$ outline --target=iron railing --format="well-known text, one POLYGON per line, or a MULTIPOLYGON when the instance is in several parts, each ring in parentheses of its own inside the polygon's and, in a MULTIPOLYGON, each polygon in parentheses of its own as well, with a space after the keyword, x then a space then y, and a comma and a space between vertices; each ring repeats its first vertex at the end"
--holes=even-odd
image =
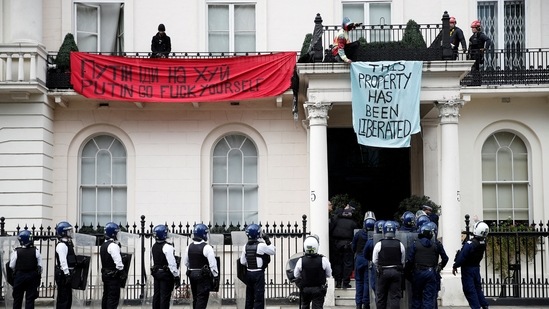
MULTIPOLYGON (((260 224, 264 232, 271 236, 271 240, 277 249, 276 253, 265 272, 266 283, 265 296, 272 302, 287 302, 298 292, 297 287, 286 278, 286 263, 292 255, 302 251, 304 238, 307 234, 307 216, 303 215, 301 224, 295 223, 280 224, 272 223, 260 224)), ((154 241, 152 231, 155 225, 146 223, 145 216, 141 216, 139 224, 131 224, 122 225, 122 230, 138 236, 141 244, 139 248, 135 248, 135 253, 133 257, 126 287, 123 291, 124 304, 137 304, 141 302, 145 295, 152 295, 152 285, 147 283, 151 261, 150 250, 154 241)), ((17 235, 21 229, 29 229, 33 234, 35 246, 40 250, 43 261, 43 270, 39 292, 39 298, 54 300, 56 291, 54 277, 56 236, 54 228, 50 227, 19 226, 13 231, 4 230, 5 220, 3 216, 0 220, 0 234, 4 237, 17 235)), ((235 301, 236 259, 241 255, 241 248, 233 247, 231 243, 231 231, 243 231, 247 225, 225 225, 209 224, 211 235, 222 234, 224 238, 223 245, 214 247, 216 255, 220 257, 220 295, 224 302, 231 303, 235 301)), ((101 225, 94 228, 90 226, 79 227, 75 225, 75 232, 84 231, 88 234, 96 236, 96 248, 93 253, 87 287, 85 293, 87 299, 92 300, 97 293, 97 289, 102 289, 97 276, 100 272, 99 265, 99 244, 103 243, 104 237, 102 233, 92 232, 101 230, 101 225)), ((189 280, 183 280, 181 287, 174 292, 174 303, 188 303, 191 299, 189 280)), ((188 236, 186 246, 190 242, 193 226, 189 224, 168 224, 169 232, 183 236, 188 236)), ((0 295, 3 299, 6 290, 0 272, 0 295)), ((185 266, 181 265, 182 279, 185 279, 185 266)))
MULTIPOLYGON (((486 240, 487 246, 484 258, 481 263, 482 269, 481 273, 483 290, 487 298, 492 299, 499 305, 522 306, 528 305, 533 306, 546 304, 549 297, 549 287, 547 263, 547 243, 549 236, 549 223, 520 223, 508 220, 500 222, 491 222, 490 231, 486 240)), ((469 215, 465 216, 467 239, 471 235, 469 231, 469 215)))

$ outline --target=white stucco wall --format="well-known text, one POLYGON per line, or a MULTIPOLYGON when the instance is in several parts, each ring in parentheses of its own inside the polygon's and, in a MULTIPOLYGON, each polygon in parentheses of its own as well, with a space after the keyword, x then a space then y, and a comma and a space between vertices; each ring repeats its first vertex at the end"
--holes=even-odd
POLYGON ((252 138, 256 144, 259 152, 259 217, 262 222, 293 222, 304 214, 308 214, 308 161, 306 132, 300 123, 294 123, 288 104, 279 109, 271 103, 245 103, 239 106, 230 106, 226 103, 203 104, 198 108, 193 108, 191 104, 147 104, 142 110, 129 103, 112 104, 110 109, 97 109, 94 103, 78 103, 66 108, 58 107, 55 112, 55 163, 56 171, 53 221, 64 220, 79 221, 78 199, 78 151, 88 137, 101 133, 109 133, 119 137, 127 148, 128 162, 128 218, 130 222, 137 221, 142 214, 153 222, 166 221, 182 222, 209 221, 211 217, 210 166, 211 162, 209 158, 214 143, 226 133, 240 132, 252 138))

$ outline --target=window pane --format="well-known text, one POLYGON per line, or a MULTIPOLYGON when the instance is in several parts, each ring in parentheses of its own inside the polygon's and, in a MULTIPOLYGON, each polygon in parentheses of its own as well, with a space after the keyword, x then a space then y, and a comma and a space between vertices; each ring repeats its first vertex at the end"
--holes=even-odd
POLYGON ((248 224, 254 222, 254 223, 258 223, 258 212, 256 211, 252 212, 245 212, 243 215, 243 221, 248 224))
POLYGON ((126 214, 127 196, 126 188, 114 188, 113 191, 113 212, 115 213, 122 214, 126 214))
POLYGON ((514 177, 516 181, 527 181, 528 179, 528 161, 527 154, 518 154, 514 156, 514 177))
MULTIPOLYGON (((93 214, 93 216, 95 216, 96 208, 96 193, 95 188, 82 188, 81 205, 81 209, 83 214, 93 214)), ((91 222, 87 221, 83 221, 83 223, 96 223, 93 221, 91 222)))
POLYGON ((102 213, 104 214, 106 213, 110 215, 112 209, 111 204, 111 189, 109 188, 99 188, 98 191, 98 203, 97 205, 98 213, 102 213))
POLYGON ((526 184, 515 184, 514 187, 514 202, 515 210, 528 210, 528 185, 526 184))
POLYGON ((226 183, 227 181, 227 164, 226 153, 225 156, 221 157, 214 157, 213 160, 213 183, 226 183))
POLYGON ((102 150, 98 153, 97 160, 97 178, 98 184, 106 184, 110 185, 112 183, 111 180, 111 156, 109 152, 102 150))
POLYGON ((239 34, 235 34, 235 52, 251 52, 255 51, 255 44, 256 46, 255 37, 255 33, 237 33, 239 34))
POLYGON ((112 180, 113 184, 126 184, 126 159, 124 158, 113 158, 112 160, 113 168, 112 170, 113 174, 113 178, 112 180))
POLYGON ((111 152, 113 157, 124 158, 126 157, 126 151, 123 145, 119 140, 115 139, 114 140, 110 146, 109 149, 111 152))
POLYGON ((216 145, 214 149, 213 155, 216 156, 221 156, 225 157, 230 149, 230 148, 225 139, 221 139, 216 145))
POLYGON ((99 149, 110 149, 114 141, 114 138, 110 136, 104 135, 100 135, 102 136, 96 136, 94 139, 99 149))
POLYGON ((496 155, 492 153, 488 154, 483 153, 482 158, 482 180, 485 181, 495 181, 496 179, 496 155))
MULTIPOLYGON (((510 184, 500 184, 497 186, 498 202, 498 208, 500 212, 504 209, 505 209, 509 210, 513 208, 512 187, 510 184)), ((504 219, 506 218, 505 216, 504 219)))
POLYGON ((484 185, 483 186, 483 206, 485 210, 493 210, 497 209, 496 206, 496 185, 492 184, 486 184, 484 185))
POLYGON ((82 158, 81 161, 81 183, 84 184, 95 184, 95 158, 82 158))
POLYGON ((508 148, 500 148, 497 154, 497 174, 498 172, 497 181, 513 181, 512 170, 512 154, 508 148))
POLYGON ((235 5, 235 32, 242 31, 251 31, 255 32, 255 7, 248 5, 235 5))
MULTIPOLYGON (((362 3, 357 3, 353 4, 343 4, 343 13, 342 11, 343 16, 342 16, 341 20, 343 20, 343 17, 348 17, 354 22, 365 22, 364 4, 362 3)), ((341 22, 342 21, 338 21, 338 26, 341 22)))
POLYGON ((240 187, 230 187, 229 190, 229 201, 228 208, 229 212, 240 212, 242 209, 243 198, 242 197, 242 188, 240 187))
POLYGON ((257 200, 258 202, 258 188, 256 187, 245 187, 244 190, 244 211, 253 211, 258 209, 257 200))
POLYGON ((97 150, 98 150, 94 140, 92 139, 85 145, 82 151, 82 157, 84 157, 95 158, 95 157, 97 150))
POLYGON ((228 155, 229 168, 228 173, 228 182, 231 183, 242 183, 242 154, 240 150, 231 150, 228 155))
POLYGON ((257 150, 253 142, 248 139, 247 138, 241 148, 244 155, 247 156, 257 156, 257 150))
POLYGON ((244 177, 243 182, 248 184, 253 183, 257 183, 257 168, 256 170, 257 164, 257 157, 245 157, 244 160, 244 177))
POLYGON ((226 222, 227 218, 227 190, 225 186, 219 187, 214 186, 213 189, 213 196, 212 196, 214 219, 213 219, 215 223, 221 223, 226 222))
POLYGON ((229 51, 229 38, 230 34, 229 29, 229 7, 226 5, 209 5, 208 8, 208 41, 209 51, 214 52, 225 52, 229 51))
POLYGON ((230 146, 231 147, 240 149, 240 148, 244 142, 245 138, 244 136, 240 135, 232 135, 225 137, 225 138, 230 146))
POLYGON ((389 3, 371 3, 369 7, 370 9, 370 24, 373 25, 390 25, 391 23, 391 4, 389 3))

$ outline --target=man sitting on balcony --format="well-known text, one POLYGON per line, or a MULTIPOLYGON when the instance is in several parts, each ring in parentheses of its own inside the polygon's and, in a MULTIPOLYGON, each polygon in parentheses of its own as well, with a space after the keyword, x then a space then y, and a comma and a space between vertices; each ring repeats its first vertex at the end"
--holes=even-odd
POLYGON ((332 54, 335 58, 337 62, 343 62, 350 63, 352 62, 351 58, 355 59, 355 53, 359 46, 359 42, 357 41, 351 43, 349 37, 349 31, 359 27, 363 23, 355 23, 351 22, 350 18, 344 17, 342 24, 342 28, 338 32, 334 39, 334 43, 332 49, 332 54))

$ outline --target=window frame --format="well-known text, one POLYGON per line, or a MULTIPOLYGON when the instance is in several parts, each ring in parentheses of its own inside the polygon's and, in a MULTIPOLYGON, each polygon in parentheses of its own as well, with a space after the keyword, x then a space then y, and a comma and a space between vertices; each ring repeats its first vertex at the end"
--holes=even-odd
POLYGON ((210 53, 210 32, 208 20, 209 16, 209 8, 211 5, 222 6, 229 6, 229 23, 228 27, 229 37, 229 50, 223 52, 234 53, 236 49, 235 46, 236 37, 235 22, 235 6, 241 6, 248 5, 254 7, 255 22, 254 27, 254 40, 255 44, 254 49, 246 52, 256 52, 258 49, 258 34, 259 32, 257 20, 258 20, 258 1, 254 1, 244 0, 241 1, 237 0, 213 0, 209 1, 206 1, 205 13, 206 19, 205 28, 206 26, 206 48, 210 53))
MULTIPOLYGON (((126 0, 90 0, 86 1, 80 0, 73 0, 72 3, 73 18, 72 16, 73 30, 75 37, 75 41, 78 45, 78 37, 79 33, 85 33, 89 35, 95 35, 97 40, 95 51, 88 51, 90 52, 121 53, 125 51, 125 32, 124 28, 126 5, 126 0), (102 50, 102 46, 101 41, 103 36, 107 35, 107 33, 102 31, 110 31, 106 29, 102 29, 102 22, 106 22, 111 21, 108 18, 102 21, 102 9, 101 5, 111 5, 114 4, 120 4, 120 9, 117 22, 115 23, 116 27, 115 32, 111 34, 113 36, 114 42, 113 50, 102 50), (97 8, 96 12, 97 32, 87 32, 78 30, 78 6, 97 8)), ((131 8, 127 9, 131 11, 131 8)), ((87 51, 89 50, 82 50, 87 51)))
MULTIPOLYGON (((128 207, 129 203, 128 198, 128 187, 129 180, 128 165, 128 150, 122 139, 115 135, 107 133, 101 133, 90 136, 82 142, 78 155, 78 169, 80 172, 78 176, 78 211, 77 215, 79 220, 83 226, 91 223, 95 225, 99 224, 103 225, 109 222, 109 221, 117 223, 126 223, 128 219, 128 207), (125 156, 124 158, 125 166, 124 164, 125 184, 120 183, 116 184, 112 182, 112 176, 116 173, 111 173, 111 184, 98 184, 97 181, 98 177, 97 172, 97 159, 94 163, 96 166, 94 170, 96 174, 94 176, 95 180, 95 184, 87 184, 83 183, 84 174, 83 163, 84 158, 83 153, 84 150, 89 143, 101 136, 106 136, 112 138, 112 142, 117 141, 123 148, 125 156), (99 214, 99 191, 110 188, 110 217, 108 222, 99 222, 98 218, 99 214), (84 211, 83 206, 84 208, 84 189, 95 189, 95 196, 94 200, 95 206, 95 211, 84 211), (123 211, 115 213, 113 207, 114 207, 115 191, 117 189, 124 189, 125 199, 125 206, 123 211), (88 222, 84 221, 84 216, 87 212, 89 217, 93 212, 94 222, 88 222), (124 220, 119 220, 115 218, 115 216, 124 217, 124 220)), ((113 157, 111 156, 110 164, 112 172, 113 168, 113 157)), ((105 150, 103 149, 99 149, 98 152, 105 150)))
POLYGON ((480 148, 481 156, 481 178, 483 213, 484 220, 488 222, 498 222, 510 220, 514 223, 524 223, 530 221, 532 214, 531 206, 532 200, 532 176, 531 169, 532 161, 529 148, 524 137, 510 130, 500 130, 488 135, 484 140, 480 148), (512 175, 513 179, 509 180, 501 180, 498 175, 503 171, 497 167, 501 167, 498 163, 498 155, 501 150, 505 148, 511 149, 512 142, 507 145, 499 145, 495 152, 491 153, 484 152, 484 148, 487 142, 491 139, 498 141, 497 135, 502 133, 507 134, 513 134, 512 141, 519 139, 523 145, 525 152, 525 166, 526 180, 516 180, 514 166, 517 161, 513 155, 511 159, 510 169, 507 172, 512 175), (517 202, 515 199, 516 194, 519 190, 519 186, 526 186, 526 208, 519 208, 515 206, 517 202), (494 159, 494 175, 495 179, 487 179, 488 177, 485 173, 485 164, 489 164, 484 159, 489 155, 493 155, 494 159), (508 209, 503 209, 499 206, 499 202, 505 194, 511 196, 510 201, 511 207, 508 209), (489 190, 493 190, 495 201, 495 207, 487 209, 486 200, 489 190), (526 212, 527 219, 518 219, 515 217, 517 212, 526 212), (504 211, 513 213, 510 217, 502 217, 500 213, 504 211), (495 213, 495 218, 486 215, 488 211, 495 213), (510 187, 510 189, 500 192, 500 188, 510 187))

